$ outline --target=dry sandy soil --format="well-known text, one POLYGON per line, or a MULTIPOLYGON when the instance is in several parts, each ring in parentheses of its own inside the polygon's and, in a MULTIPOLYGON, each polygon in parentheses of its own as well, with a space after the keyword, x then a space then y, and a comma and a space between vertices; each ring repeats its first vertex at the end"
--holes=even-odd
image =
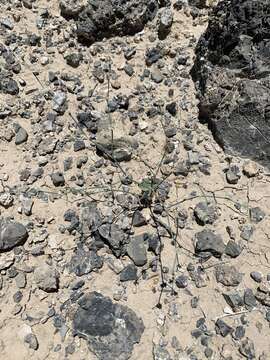
MULTIPOLYGON (((1 275, 0 306, 0 359, 24 360, 67 359, 81 360, 98 358, 88 348, 86 340, 73 335, 72 320, 75 305, 63 307, 71 295, 71 284, 80 279, 84 280, 83 293, 96 291, 133 310, 143 321, 145 328, 140 341, 133 349, 130 360, 159 359, 240 359, 245 358, 270 359, 269 324, 266 319, 267 307, 257 301, 254 307, 242 306, 235 312, 226 302, 222 294, 237 292, 242 295, 249 288, 256 294, 258 286, 269 287, 267 276, 270 266, 269 175, 265 169, 247 160, 226 155, 216 143, 206 126, 199 123, 195 88, 189 73, 193 63, 196 43, 207 26, 209 8, 198 11, 200 15, 193 19, 189 6, 173 11, 173 23, 167 38, 160 41, 157 36, 157 17, 138 35, 105 39, 88 47, 80 44, 74 35, 75 22, 62 18, 57 0, 36 0, 31 8, 16 6, 20 1, 0 1, 0 20, 9 18, 13 25, 11 30, 2 24, 0 31, 0 45, 4 44, 11 32, 23 40, 6 45, 21 66, 20 72, 12 75, 19 85, 19 95, 0 93, 0 112, 8 111, 8 116, 0 116, 0 166, 1 194, 10 194, 13 200, 8 206, 1 206, 1 217, 10 217, 26 226, 29 234, 24 245, 0 253, 1 275), (171 186, 161 215, 156 215, 161 223, 156 222, 148 207, 141 210, 146 220, 146 225, 131 228, 131 234, 159 233, 163 247, 159 257, 147 251, 147 264, 137 270, 146 274, 137 281, 119 282, 119 276, 108 264, 115 261, 120 268, 132 262, 127 255, 117 260, 106 245, 97 252, 104 257, 104 267, 79 277, 69 270, 68 266, 80 236, 76 229, 69 234, 64 217, 66 210, 72 209, 79 213, 81 204, 87 200, 96 203, 103 214, 122 222, 132 223, 132 210, 124 212, 116 199, 125 186, 131 194, 141 194, 139 184, 145 179, 155 175, 171 186), (139 112, 134 138, 139 144, 130 161, 116 165, 107 159, 101 167, 94 167, 102 157, 96 153, 95 138, 83 129, 79 129, 76 118, 82 98, 90 93, 94 110, 104 113, 109 99, 120 93, 129 96, 129 111, 139 112), (224 243, 236 242, 241 249, 239 256, 233 258, 225 254, 220 258, 212 257, 205 262, 195 255, 195 234, 208 227, 222 237, 224 243), (163 80, 158 84, 150 77, 140 78, 146 68, 145 61, 146 49, 161 45, 164 53, 160 68, 163 80), (59 288, 52 292, 45 291, 37 285, 34 272, 46 263, 57 270, 59 278, 59 288), (68 109, 58 116, 52 129, 45 123, 46 117, 53 107, 52 95, 59 88, 66 90, 68 109), (213 224, 199 225, 194 216, 194 209, 199 202, 210 202, 215 207, 216 218, 213 224), (220 266, 235 266, 228 270, 242 274, 241 281, 235 286, 226 286, 217 281, 216 272, 220 266), (115 79, 108 74, 102 83, 92 73, 98 60, 104 65, 110 63, 115 79), (176 134, 168 139, 174 146, 174 162, 164 163, 168 127, 174 128, 176 134), (150 117, 146 112, 151 108, 161 109, 174 100, 177 105, 177 114, 171 117, 162 110, 150 117), (235 163, 241 171, 237 184, 229 184, 226 177, 226 168, 235 163), (25 214, 22 194, 28 194, 32 188, 44 195, 34 196, 30 214, 25 214), (13 123, 19 124, 28 134, 28 140, 16 146, 13 123), (49 71, 60 77, 66 74, 80 80, 79 84, 73 81, 63 81, 58 87, 49 80, 49 71), (176 175, 175 165, 195 157, 186 176, 176 175), (65 56, 73 52, 82 54, 83 59, 77 69, 68 65, 65 56), (225 338, 216 332, 216 319, 221 319, 233 329, 225 338), (239 350, 247 338, 254 345, 255 357, 250 357, 239 350), (65 186, 55 187, 50 176, 57 171, 64 172, 65 186), (260 207, 265 216, 262 220, 252 224, 250 209, 260 207), (176 231, 175 220, 180 212, 188 214, 185 225, 176 231), (254 227, 254 232, 248 241, 241 238, 241 230, 249 224, 254 227), (66 326, 59 331, 54 325, 55 314, 63 314, 66 326), (30 46, 25 40, 32 34, 41 35, 40 46, 30 46), (196 321, 205 319, 205 333, 196 338, 196 321), (26 334, 33 334, 39 347, 33 350, 25 340, 26 334), (136 53, 129 62, 125 58, 123 49, 136 47, 136 53), (52 152, 46 153, 47 145, 39 146, 44 139, 57 144, 52 152), (85 140, 85 149, 74 151, 74 139, 85 140), (49 14, 42 29, 36 26, 46 8, 49 14), (198 157, 209 165, 207 175, 199 169, 198 157), (121 185, 123 174, 130 174, 134 181, 129 185, 121 185), (185 274, 187 284, 180 289, 174 280, 185 274), (250 274, 255 271, 262 275, 262 283, 256 283, 250 274), (64 170, 64 160, 73 157, 73 164, 70 170, 64 170), (242 172, 247 163, 254 173, 250 178, 242 172), (246 332, 240 339, 233 338, 237 327, 246 332), (127 62, 135 72, 130 76, 123 70, 127 62), (86 156, 88 161, 78 168, 75 162, 86 156), (187 58, 185 65, 177 64, 179 54, 187 58), (153 258, 157 258, 157 270, 149 267, 153 258), (198 279, 192 275, 192 264, 199 272, 198 279), (41 167, 44 172, 39 177, 32 176, 41 167), (161 279, 168 284, 161 293, 161 279), (31 176, 22 177, 27 168, 31 176), (52 46, 47 46, 46 37, 52 41, 52 46), (78 184, 78 179, 83 179, 83 184, 78 184)), ((126 110, 111 112, 110 121, 97 136, 107 132, 116 138, 129 135, 134 129, 134 123, 128 118, 126 110)), ((148 68, 159 75, 157 63, 148 68)), ((2 55, 0 69, 4 69, 5 61, 2 55)))

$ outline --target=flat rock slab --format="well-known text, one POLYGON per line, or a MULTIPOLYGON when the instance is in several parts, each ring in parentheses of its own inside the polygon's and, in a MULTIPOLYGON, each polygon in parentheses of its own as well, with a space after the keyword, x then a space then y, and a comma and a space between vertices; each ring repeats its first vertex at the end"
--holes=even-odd
POLYGON ((200 114, 201 120, 207 122, 216 140, 227 153, 253 159, 270 169, 270 85, 269 81, 270 67, 269 53, 270 39, 270 9, 268 0, 224 0, 219 3, 210 17, 208 28, 198 44, 196 52, 197 57, 191 73, 196 84, 200 100, 200 114))
POLYGON ((86 339, 90 349, 100 360, 116 360, 114 359, 124 360, 129 359, 132 353, 134 344, 140 341, 144 328, 143 322, 132 310, 125 306, 113 303, 110 298, 96 292, 92 292, 85 295, 78 301, 79 307, 74 316, 73 323, 73 327, 76 334, 86 339))

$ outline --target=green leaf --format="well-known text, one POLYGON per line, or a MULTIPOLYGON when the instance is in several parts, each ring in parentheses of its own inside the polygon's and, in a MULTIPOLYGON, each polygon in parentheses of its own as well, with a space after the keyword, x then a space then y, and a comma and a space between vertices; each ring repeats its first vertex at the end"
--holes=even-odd
POLYGON ((145 179, 143 179, 141 183, 139 185, 140 189, 145 192, 151 192, 152 190, 152 180, 147 178, 145 179))

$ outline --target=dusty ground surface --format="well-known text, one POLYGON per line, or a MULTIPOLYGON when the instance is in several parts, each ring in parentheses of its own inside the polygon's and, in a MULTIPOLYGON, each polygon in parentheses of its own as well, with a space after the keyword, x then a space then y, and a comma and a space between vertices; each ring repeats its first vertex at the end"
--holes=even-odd
POLYGON ((157 34, 158 16, 145 27, 144 31, 133 36, 115 37, 98 42, 89 47, 81 45, 74 34, 75 22, 61 17, 58 1, 36 0, 29 9, 18 1, 0 2, 1 13, 0 20, 9 19, 13 28, 2 23, 0 28, 1 60, 1 72, 7 71, 3 48, 8 48, 21 68, 19 72, 10 71, 20 90, 16 95, 0 93, 0 158, 1 195, 12 198, 8 204, 1 201, 1 217, 13 219, 27 227, 28 237, 24 244, 0 253, 1 274, 0 311, 0 358, 16 360, 33 359, 97 359, 83 338, 73 336, 72 323, 76 302, 69 303, 73 284, 80 279, 85 281, 80 290, 84 293, 96 291, 133 310, 143 321, 145 328, 139 343, 134 346, 130 359, 240 359, 244 358, 269 359, 269 316, 266 299, 263 303, 255 298, 253 307, 244 303, 232 310, 222 295, 236 293, 242 296, 250 288, 255 295, 259 286, 265 287, 261 293, 268 297, 270 266, 269 174, 266 169, 249 161, 224 154, 205 125, 199 123, 195 88, 189 72, 193 64, 196 43, 207 26, 209 8, 201 10, 196 18, 192 16, 190 7, 173 8, 173 24, 166 38, 159 41, 157 34), (104 260, 103 268, 78 276, 70 270, 69 264, 82 234, 74 228, 70 230, 63 216, 69 208, 78 214, 85 201, 96 203, 102 214, 122 228, 126 227, 130 236, 147 233, 156 234, 163 247, 159 254, 147 251, 147 262, 138 268, 138 281, 120 282, 118 273, 109 264, 116 262, 120 269, 133 262, 125 253, 118 260, 107 245, 97 251, 104 260), (146 221, 142 226, 132 226, 134 209, 124 209, 119 199, 120 194, 138 197, 144 187, 140 186, 145 179, 156 177, 169 187, 169 192, 161 202, 161 212, 150 205, 139 208, 146 221), (106 132, 114 138, 130 136, 139 143, 129 161, 118 163, 97 155, 95 141, 106 132), (212 256, 206 260, 195 255, 196 234, 207 228, 221 236, 225 246, 230 240, 240 248, 235 258, 223 252, 221 257, 212 256), (88 106, 82 104, 85 98, 100 115, 106 124, 94 135, 78 127, 77 114, 88 106), (59 281, 57 288, 46 291, 39 286, 34 273, 45 264, 56 270, 59 281), (213 204, 215 216, 212 224, 200 225, 194 211, 198 203, 213 204), (128 109, 119 109, 106 115, 107 104, 117 93, 129 97, 128 109), (162 49, 162 58, 148 68, 145 63, 146 50, 157 46, 162 49), (55 112, 53 96, 58 91, 65 93, 67 107, 63 113, 55 112), (80 65, 75 68, 67 64, 66 56, 71 53, 82 53, 80 65), (227 170, 235 164, 240 168, 236 183, 229 183, 227 170), (29 137, 20 144, 16 144, 16 128, 15 124, 26 130, 29 137), (65 180, 63 186, 54 186, 51 175, 58 171, 63 172, 65 180), (216 322, 221 318, 229 328, 227 336, 218 334, 216 322), (176 102, 176 115, 171 116, 164 106, 176 102), (136 52, 129 61, 124 56, 126 49, 135 47, 136 52), (74 141, 84 140, 85 148, 74 152, 74 141), (41 39, 32 47, 27 40, 34 33, 41 39), (99 65, 110 70, 101 72, 99 81, 94 74, 99 65), (258 207, 263 216, 253 219, 251 209, 258 207), (65 169, 63 163, 69 156, 73 159, 71 169, 65 169), (243 231, 250 228, 254 230, 252 235, 244 240, 243 231), (225 269, 220 282, 216 273, 221 265, 225 269), (65 319, 60 328, 55 325, 57 315, 65 319), (133 177, 133 183, 122 184, 127 174, 133 177), (57 113, 52 122, 46 120, 48 113, 57 113), (132 74, 124 70, 127 63, 133 68, 132 74), (32 343, 25 341, 27 334, 33 334, 32 343), (49 81, 50 71, 59 81, 49 81), (221 283, 229 272, 227 286, 221 283), (7 41, 12 35, 17 37, 15 41, 7 41), (188 166, 187 171, 180 171, 181 166, 188 166), (168 154, 168 141, 173 150, 168 154), (185 279, 183 287, 179 285, 181 279, 185 279), (176 219, 184 221, 180 227, 176 219), (26 199, 31 203, 29 211, 26 199), (240 280, 232 281, 234 275, 240 280))

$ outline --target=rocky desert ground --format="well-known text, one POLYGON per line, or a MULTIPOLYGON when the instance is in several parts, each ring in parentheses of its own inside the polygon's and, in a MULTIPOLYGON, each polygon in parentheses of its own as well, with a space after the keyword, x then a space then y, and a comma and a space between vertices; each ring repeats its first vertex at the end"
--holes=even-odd
POLYGON ((127 360, 203 360, 270 359, 269 327, 270 321, 270 49, 270 0, 0 0, 0 249, 0 359, 11 360, 127 360))

